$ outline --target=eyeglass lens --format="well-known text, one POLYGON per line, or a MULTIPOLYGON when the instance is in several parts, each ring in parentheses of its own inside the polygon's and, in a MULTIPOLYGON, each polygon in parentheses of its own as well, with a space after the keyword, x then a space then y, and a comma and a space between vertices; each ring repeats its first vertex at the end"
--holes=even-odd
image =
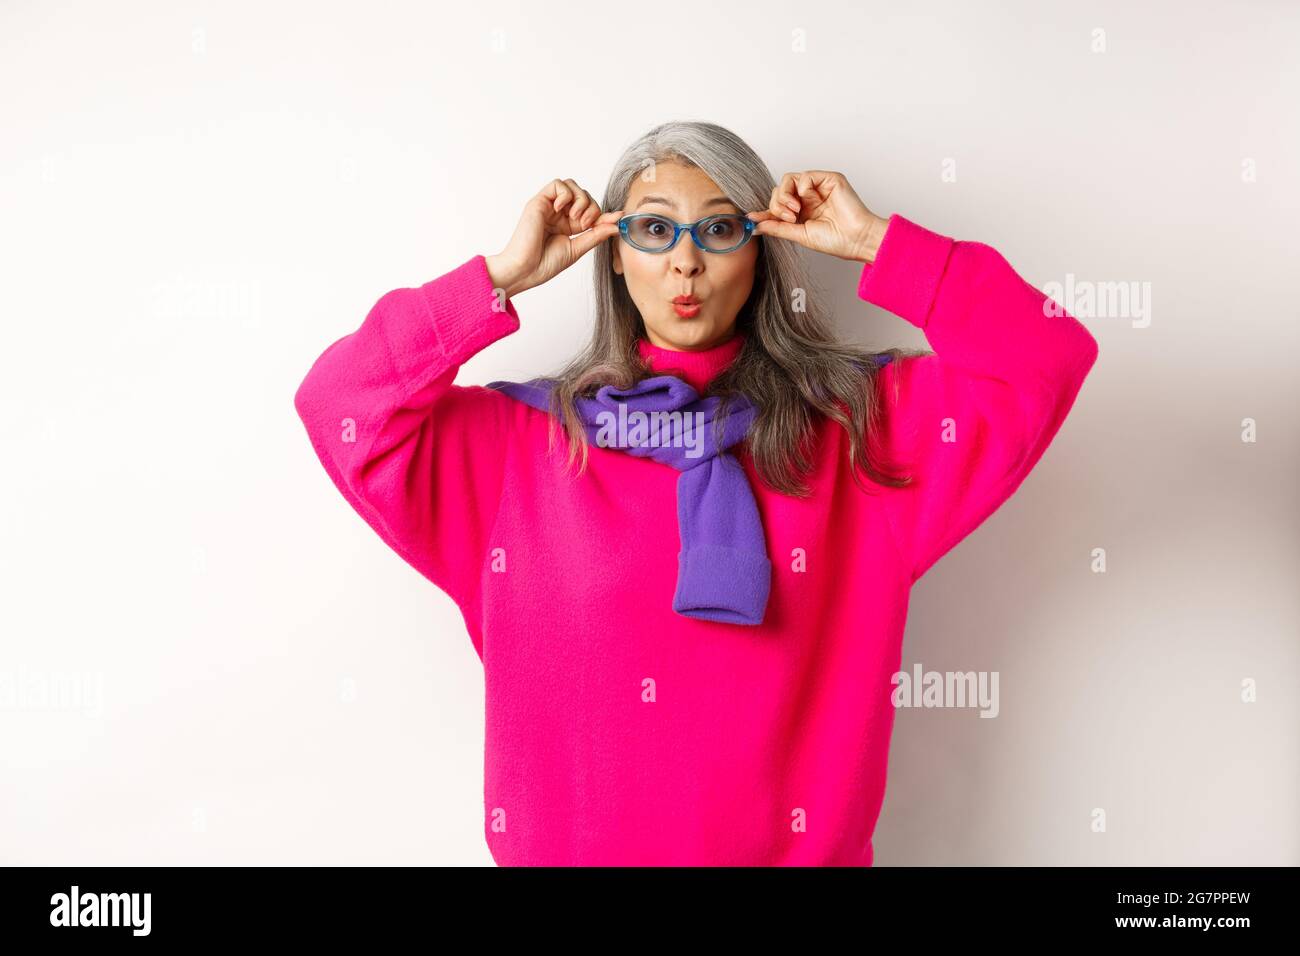
MULTIPOLYGON (((698 232, 701 240, 707 249, 721 251, 737 246, 744 234, 744 227, 738 217, 724 216, 710 219, 700 224, 698 232)), ((652 250, 666 248, 672 241, 674 234, 673 222, 660 217, 648 216, 629 222, 629 237, 639 246, 652 250)), ((683 241, 689 241, 689 237, 683 235, 683 241)))

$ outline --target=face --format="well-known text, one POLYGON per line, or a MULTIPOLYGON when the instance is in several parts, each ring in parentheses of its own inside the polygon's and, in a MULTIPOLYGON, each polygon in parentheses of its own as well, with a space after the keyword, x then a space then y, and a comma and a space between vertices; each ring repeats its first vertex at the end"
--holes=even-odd
MULTIPOLYGON (((656 346, 683 351, 698 351, 722 344, 733 336, 737 316, 749 297, 753 284, 760 239, 755 236, 734 252, 714 253, 702 251, 684 231, 671 251, 657 254, 641 251, 614 237, 613 270, 625 278, 627 288, 644 322, 647 339, 656 346), (676 296, 692 295, 699 304, 693 308, 674 304, 676 296)), ((676 163, 655 164, 655 181, 647 182, 639 175, 634 181, 621 214, 657 213, 684 225, 711 215, 746 212, 727 200, 713 181, 699 169, 676 163)))

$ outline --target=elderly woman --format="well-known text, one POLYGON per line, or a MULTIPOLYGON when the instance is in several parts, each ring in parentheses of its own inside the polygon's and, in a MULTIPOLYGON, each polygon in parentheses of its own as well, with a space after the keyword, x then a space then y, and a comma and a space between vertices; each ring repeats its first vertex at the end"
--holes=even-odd
POLYGON ((528 201, 513 236, 498 255, 477 255, 427 284, 382 295, 359 327, 324 350, 297 391, 294 402, 322 464, 346 500, 397 553, 457 603, 485 672, 485 834, 493 858, 502 865, 870 865, 894 715, 891 697, 912 584, 1015 492, 1059 430, 1098 352, 1090 332, 1020 277, 993 247, 944 237, 900 216, 875 215, 841 173, 813 170, 773 178, 755 152, 732 132, 710 123, 674 122, 651 129, 617 160, 601 205, 572 179, 553 180, 528 201), (462 363, 521 326, 515 300, 594 251, 596 309, 589 343, 559 374, 519 383, 452 384, 462 363), (802 266, 800 247, 862 264, 857 295, 922 328, 934 351, 866 351, 838 341, 802 266))

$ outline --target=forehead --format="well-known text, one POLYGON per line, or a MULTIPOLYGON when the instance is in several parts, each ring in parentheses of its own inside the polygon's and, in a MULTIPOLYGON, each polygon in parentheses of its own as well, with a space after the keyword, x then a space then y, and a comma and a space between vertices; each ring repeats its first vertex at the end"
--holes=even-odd
POLYGON ((736 211, 737 207, 726 199, 722 191, 711 178, 700 169, 674 162, 658 163, 634 178, 624 207, 630 211, 646 200, 661 199, 667 202, 646 202, 652 209, 685 211, 688 207, 710 212, 736 211))

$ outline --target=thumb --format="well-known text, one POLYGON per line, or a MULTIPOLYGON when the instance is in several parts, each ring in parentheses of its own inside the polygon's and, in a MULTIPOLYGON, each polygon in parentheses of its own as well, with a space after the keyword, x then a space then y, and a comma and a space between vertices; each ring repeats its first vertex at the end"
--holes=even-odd
POLYGON ((771 236, 775 238, 798 242, 805 234, 805 229, 803 225, 798 223, 790 223, 772 216, 768 212, 749 214, 756 222, 754 234, 771 236))
POLYGON ((596 224, 584 232, 571 238, 572 247, 574 252, 575 260, 583 256, 600 244, 611 237, 620 233, 617 221, 603 221, 606 217, 601 217, 596 224))

